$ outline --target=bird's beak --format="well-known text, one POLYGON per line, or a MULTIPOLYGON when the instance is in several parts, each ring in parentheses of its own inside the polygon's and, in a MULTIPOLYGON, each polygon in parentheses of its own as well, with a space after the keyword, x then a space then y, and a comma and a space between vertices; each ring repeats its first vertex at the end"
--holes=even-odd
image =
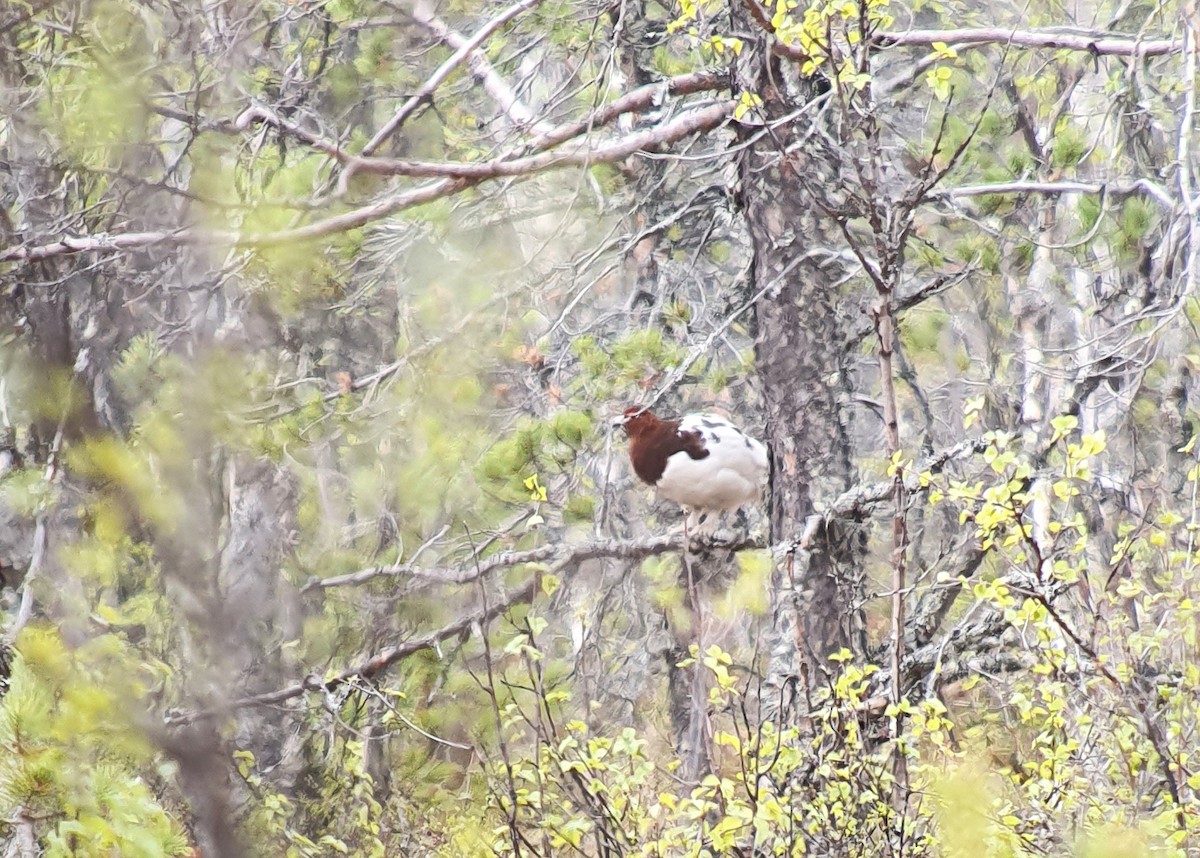
POLYGON ((628 422, 629 417, 622 415, 611 421, 611 427, 615 429, 617 428, 624 427, 628 422))

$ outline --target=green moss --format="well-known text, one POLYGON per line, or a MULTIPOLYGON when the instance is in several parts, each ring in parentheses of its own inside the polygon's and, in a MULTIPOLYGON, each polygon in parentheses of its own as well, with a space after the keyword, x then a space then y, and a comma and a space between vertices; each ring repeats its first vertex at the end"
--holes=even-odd
POLYGON ((1157 404, 1149 399, 1140 396, 1132 405, 1133 424, 1143 430, 1158 426, 1162 421, 1160 410, 1157 404))
POLYGON ((966 372, 972 367, 972 359, 964 347, 960 345, 956 350, 954 357, 954 364, 956 369, 960 372, 966 372))
POLYGON ((666 304, 663 310, 664 321, 667 325, 678 328, 686 328, 692 317, 692 310, 686 300, 681 297, 677 297, 666 304))

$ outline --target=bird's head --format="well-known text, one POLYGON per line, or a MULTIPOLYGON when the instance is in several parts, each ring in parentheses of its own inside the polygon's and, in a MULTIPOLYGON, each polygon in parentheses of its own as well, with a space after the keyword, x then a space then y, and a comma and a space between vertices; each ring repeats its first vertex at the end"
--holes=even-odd
POLYGON ((623 415, 613 420, 613 426, 623 428, 627 436, 633 437, 645 431, 659 422, 654 413, 644 406, 630 406, 624 410, 623 415))

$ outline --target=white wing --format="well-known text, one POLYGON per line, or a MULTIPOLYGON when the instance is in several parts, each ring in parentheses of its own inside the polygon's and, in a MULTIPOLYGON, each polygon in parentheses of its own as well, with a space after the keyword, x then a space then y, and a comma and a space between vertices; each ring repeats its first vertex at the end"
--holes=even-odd
POLYGON ((680 431, 700 432, 709 455, 702 459, 692 459, 685 451, 669 456, 662 478, 657 483, 659 493, 668 499, 694 509, 713 510, 732 509, 759 498, 768 478, 769 468, 766 448, 761 442, 744 434, 726 419, 712 414, 690 414, 681 419, 680 431))

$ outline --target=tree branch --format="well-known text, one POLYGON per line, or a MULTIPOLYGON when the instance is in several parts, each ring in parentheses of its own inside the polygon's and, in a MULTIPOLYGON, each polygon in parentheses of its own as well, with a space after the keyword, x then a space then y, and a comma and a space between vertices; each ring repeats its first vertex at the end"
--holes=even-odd
POLYGON ((245 234, 189 227, 163 231, 72 237, 42 245, 9 247, 0 252, 0 262, 31 262, 74 253, 125 251, 166 244, 172 246, 226 244, 238 247, 267 247, 302 242, 354 229, 401 211, 455 194, 491 178, 520 176, 570 166, 584 167, 621 160, 638 153, 652 151, 695 133, 712 129, 726 120, 733 110, 734 101, 724 101, 704 108, 688 112, 667 123, 589 149, 584 144, 568 152, 549 152, 508 161, 499 160, 480 164, 453 164, 439 165, 442 178, 419 187, 406 190, 359 208, 296 228, 269 233, 245 234))
POLYGON ((393 117, 381 128, 363 148, 362 154, 369 157, 425 102, 430 99, 434 91, 450 76, 452 72, 495 32, 509 21, 538 4, 541 0, 520 0, 486 23, 471 37, 463 42, 458 48, 401 107, 393 117))
MULTIPOLYGON (((895 300, 895 312, 899 315, 931 298, 944 292, 962 282, 977 270, 973 265, 956 272, 937 275, 912 291, 899 295, 895 300)), ((868 321, 860 324, 846 338, 846 349, 852 349, 873 332, 873 322, 868 321)))
MULTIPOLYGON (((302 592, 346 586, 358 586, 378 578, 412 578, 453 585, 470 583, 499 569, 507 569, 526 564, 552 562, 554 566, 566 568, 587 560, 602 559, 638 560, 682 549, 685 545, 680 533, 647 540, 600 540, 572 545, 552 544, 521 551, 509 551, 484 559, 468 558, 460 568, 421 567, 411 563, 380 565, 322 579, 312 578, 302 587, 302 592)), ((858 485, 844 492, 821 514, 826 518, 858 518, 868 514, 873 507, 890 499, 895 488, 892 479, 858 485)), ((907 470, 905 485, 909 492, 921 492, 920 473, 939 473, 949 461, 984 450, 988 444, 981 439, 969 439, 929 457, 907 470)), ((756 539, 741 542, 719 546, 730 551, 769 547, 756 539)), ((773 551, 788 550, 800 537, 772 547, 773 551)))
POLYGON ((548 131, 552 125, 538 119, 536 113, 519 98, 513 89, 497 72, 477 46, 473 48, 468 47, 475 38, 469 40, 451 28, 433 13, 426 2, 418 2, 413 9, 413 18, 440 41, 457 51, 467 50, 466 58, 473 75, 481 82, 484 89, 507 117, 518 127, 528 127, 540 132, 548 131))
POLYGON ((535 152, 547 149, 587 132, 609 124, 623 114, 644 110, 661 103, 667 95, 679 96, 708 91, 728 90, 729 83, 726 77, 710 72, 693 72, 639 87, 596 109, 580 120, 568 123, 547 131, 532 139, 522 148, 526 152, 535 152))
MULTIPOLYGON (((682 533, 645 540, 604 540, 574 545, 549 545, 523 551, 506 552, 477 562, 471 557, 469 570, 425 569, 408 564, 372 567, 341 576, 307 582, 303 591, 360 584, 380 577, 414 577, 452 584, 463 584, 475 581, 495 570, 550 561, 550 573, 556 573, 587 560, 604 558, 634 560, 684 549, 682 533)), ((235 699, 221 706, 200 710, 177 710, 168 712, 163 722, 170 727, 178 727, 246 708, 279 704, 312 691, 329 691, 353 679, 369 678, 410 655, 436 647, 442 641, 453 638, 504 613, 515 604, 531 601, 542 577, 538 572, 504 598, 471 612, 433 632, 384 649, 360 663, 324 679, 315 673, 300 681, 271 692, 235 699)), ((859 516, 872 506, 892 498, 895 482, 888 480, 861 486, 844 493, 832 504, 824 517, 859 516)), ((920 472, 938 472, 952 459, 983 449, 986 443, 979 439, 966 441, 933 456, 906 472, 906 486, 911 479, 911 492, 923 491, 918 481, 920 472)), ((776 556, 804 547, 804 534, 771 549, 776 556)), ((768 547, 759 541, 747 540, 718 546, 726 551, 768 547)), ((817 515, 807 522, 805 533, 811 534, 817 515)))
MULTIPOLYGON (((486 163, 510 165, 521 162, 515 159, 518 155, 527 156, 552 148, 578 136, 607 125, 626 113, 645 110, 663 101, 667 95, 677 96, 728 88, 728 83, 714 73, 698 72, 682 75, 635 89, 610 103, 597 108, 581 119, 555 127, 540 122, 536 127, 538 134, 502 157, 486 163)), ((347 151, 338 144, 307 130, 294 121, 282 117, 265 105, 256 104, 247 108, 231 123, 226 123, 231 130, 244 131, 256 122, 262 122, 290 135, 348 168, 342 182, 352 173, 422 177, 473 177, 488 171, 482 163, 429 162, 367 157, 347 151)), ((644 133, 651 133, 656 129, 647 129, 644 133)))
POLYGON ((410 564, 395 564, 365 568, 352 573, 321 579, 312 578, 302 587, 302 592, 335 587, 359 585, 380 577, 394 577, 417 578, 445 584, 463 584, 471 582, 496 570, 532 563, 541 563, 554 560, 556 565, 570 566, 583 561, 602 558, 634 560, 682 549, 683 543, 681 536, 676 535, 644 541, 603 540, 565 547, 560 544, 552 544, 522 551, 508 551, 485 559, 467 569, 423 568, 410 564))
POLYGON ((1093 182, 1069 181, 1018 181, 972 185, 930 190, 926 198, 962 198, 994 194, 1019 193, 1060 194, 1075 193, 1095 194, 1106 193, 1113 196, 1126 196, 1141 193, 1151 197, 1168 210, 1174 210, 1176 203, 1162 187, 1147 179, 1140 179, 1132 182, 1112 184, 1093 182))
POLYGON ((58 256, 87 252, 108 252, 132 250, 165 244, 172 247, 223 244, 239 247, 265 247, 305 241, 353 229, 403 210, 454 194, 474 184, 461 180, 442 179, 392 196, 342 214, 329 217, 301 227, 276 232, 245 235, 235 232, 215 231, 192 227, 152 232, 126 233, 112 235, 103 233, 89 236, 71 237, 47 244, 32 247, 16 246, 0 251, 0 262, 32 262, 58 256))
MULTIPOLYGON (((1149 57, 1181 53, 1185 47, 1183 41, 1175 39, 1140 39, 1107 32, 1085 32, 1059 29, 1025 30, 991 27, 934 30, 916 29, 900 32, 876 32, 871 34, 870 39, 873 45, 880 48, 899 47, 923 47, 943 42, 959 50, 992 45, 1000 45, 1036 49, 1062 49, 1084 52, 1097 56, 1120 56, 1149 57)), ((809 54, 794 44, 776 42, 772 49, 775 53, 797 61, 810 60, 809 54)), ((746 0, 753 12, 755 0, 746 0)))
POLYGON ((362 678, 370 678, 391 665, 415 653, 434 648, 442 641, 455 637, 502 614, 515 604, 531 600, 539 585, 540 575, 533 575, 519 588, 496 602, 472 612, 433 632, 384 649, 362 662, 327 678, 312 673, 301 681, 273 691, 232 700, 221 706, 201 710, 168 712, 163 721, 167 727, 179 727, 210 718, 226 715, 241 709, 279 704, 312 691, 331 691, 344 683, 362 678))
POLYGON ((734 102, 724 100, 716 104, 685 113, 670 121, 603 144, 581 141, 569 149, 559 149, 516 158, 502 158, 481 162, 438 162, 375 158, 355 160, 362 171, 376 174, 424 178, 442 177, 477 182, 492 178, 521 176, 569 166, 589 166, 593 164, 619 160, 641 151, 648 151, 687 135, 715 127, 733 112, 734 102))
POLYGON ((872 42, 879 47, 906 46, 931 46, 937 41, 960 47, 994 44, 1033 48, 1060 49, 1081 51, 1097 55, 1130 56, 1156 56, 1182 52, 1183 40, 1163 39, 1144 40, 1103 32, 1062 31, 1057 29, 1035 30, 1021 30, 992 27, 936 30, 911 30, 904 32, 879 32, 872 35, 872 42))

